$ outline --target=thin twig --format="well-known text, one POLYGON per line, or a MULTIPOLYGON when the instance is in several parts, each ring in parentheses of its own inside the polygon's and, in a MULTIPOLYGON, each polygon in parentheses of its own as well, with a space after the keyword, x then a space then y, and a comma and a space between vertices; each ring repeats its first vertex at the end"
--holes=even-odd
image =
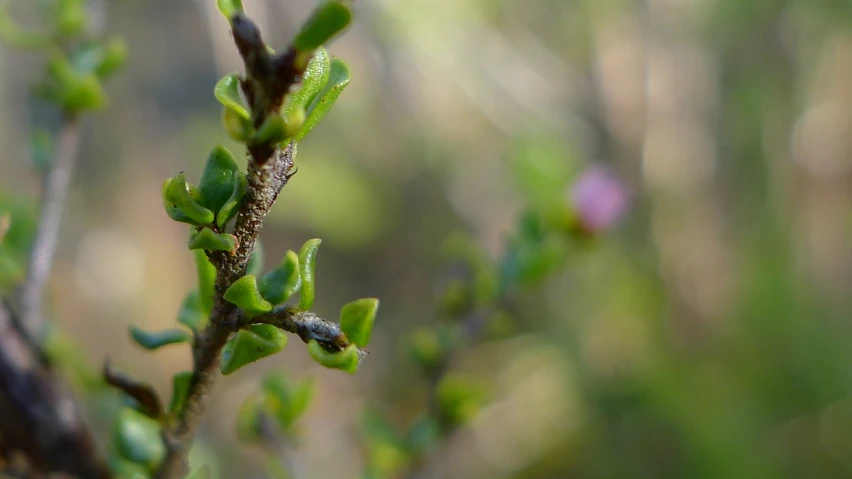
POLYGON ((20 298, 22 309, 22 325, 28 336, 33 339, 39 338, 42 334, 46 323, 43 314, 43 300, 45 285, 51 269, 55 252, 57 247, 62 217, 70 183, 76 164, 80 137, 79 124, 75 118, 67 118, 59 134, 56 155, 44 180, 44 189, 41 214, 29 262, 27 279, 20 292, 20 298))

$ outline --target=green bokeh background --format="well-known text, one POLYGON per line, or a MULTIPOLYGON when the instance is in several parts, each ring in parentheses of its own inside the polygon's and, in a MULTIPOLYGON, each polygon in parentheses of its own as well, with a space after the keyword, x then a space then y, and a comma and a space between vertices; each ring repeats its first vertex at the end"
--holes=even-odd
MULTIPOLYGON (((281 195, 262 232, 268 267, 312 236, 325 239, 318 260, 318 314, 335 317, 341 305, 357 296, 383 299, 368 357, 355 377, 318 367, 297 340, 283 351, 218 382, 194 460, 213 464, 221 477, 262 477, 261 449, 239 446, 234 427, 238 406, 268 370, 285 370, 294 378, 316 377, 315 399, 301 422, 302 441, 290 451, 306 478, 355 478, 362 464, 357 423, 365 406, 376 407, 402 426, 425 405, 425 386, 404 353, 405 333, 434 324, 436 287, 447 272, 440 245, 451 232, 466 231, 497 257, 522 208, 588 164, 606 163, 628 183, 634 204, 624 224, 590 250, 578 251, 565 270, 518 301, 511 336, 470 347, 457 369, 488 384, 489 399, 481 415, 437 450, 427 478, 852 478, 852 107, 852 5, 838 0, 538 0, 358 0, 354 27, 329 48, 351 64, 354 79, 329 116, 299 147, 298 173, 281 195)), ((126 69, 108 84, 111 108, 87 120, 79 170, 71 193, 50 291, 53 319, 74 345, 69 361, 98 366, 108 355, 116 365, 169 394, 172 374, 189 368, 189 348, 173 346, 151 354, 132 344, 126 331, 131 323, 150 329, 170 327, 195 274, 184 226, 170 221, 160 207, 160 183, 180 170, 197 177, 209 151, 218 141, 239 152, 225 136, 212 88, 219 77, 241 66, 214 0, 148 1, 110 0, 106 5, 106 31, 125 38, 131 55, 126 69)), ((37 56, 0 48, 0 187, 4 197, 35 198, 38 187, 28 140, 37 125, 56 125, 59 118, 29 95, 29 86, 42 69, 37 56)), ((308 0, 243 0, 273 46, 284 45, 314 5, 308 0)), ((105 432, 117 403, 114 391, 88 393, 90 417, 105 432)), ((25 22, 33 15, 25 1, 12 0, 13 11, 25 22)))

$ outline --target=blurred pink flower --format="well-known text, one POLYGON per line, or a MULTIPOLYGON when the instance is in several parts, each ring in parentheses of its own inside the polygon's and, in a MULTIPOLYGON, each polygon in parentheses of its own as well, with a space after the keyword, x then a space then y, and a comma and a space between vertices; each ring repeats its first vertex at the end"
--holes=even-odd
POLYGON ((570 189, 571 202, 577 214, 581 229, 593 234, 604 231, 614 227, 628 209, 629 200, 627 191, 625 186, 621 181, 602 166, 592 166, 584 171, 574 183, 570 189))

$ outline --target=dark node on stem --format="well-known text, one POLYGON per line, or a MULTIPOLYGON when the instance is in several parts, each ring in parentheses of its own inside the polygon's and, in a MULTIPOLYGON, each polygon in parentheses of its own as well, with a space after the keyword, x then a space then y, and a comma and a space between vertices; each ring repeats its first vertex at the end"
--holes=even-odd
POLYGON ((104 364, 103 375, 105 382, 119 389, 139 403, 145 409, 144 413, 153 418, 157 419, 163 414, 162 404, 156 392, 151 385, 138 380, 112 368, 108 357, 104 364))

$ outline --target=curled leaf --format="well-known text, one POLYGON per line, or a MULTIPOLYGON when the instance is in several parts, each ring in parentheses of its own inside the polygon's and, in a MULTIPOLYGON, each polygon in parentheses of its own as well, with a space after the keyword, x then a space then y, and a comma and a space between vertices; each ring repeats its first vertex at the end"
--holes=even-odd
POLYGON ((357 347, 353 344, 349 345, 341 351, 330 351, 327 349, 315 339, 311 339, 308 343, 308 350, 312 358, 320 364, 328 368, 339 369, 351 373, 355 373, 360 362, 361 355, 357 347))
POLYGON ((119 389, 139 403, 144 408, 150 417, 157 418, 162 414, 162 408, 160 399, 153 387, 149 384, 140 381, 112 368, 110 361, 107 359, 104 364, 103 373, 104 381, 108 384, 119 389))
POLYGON ((218 144, 211 152, 200 178, 198 187, 200 192, 203 206, 213 211, 219 211, 231 196, 234 188, 234 173, 240 169, 230 151, 218 144))
POLYGON ((285 255, 284 261, 278 267, 264 275, 259 284, 259 290, 262 296, 272 304, 277 305, 284 302, 301 287, 301 279, 299 271, 299 260, 297 254, 292 251, 288 251, 285 255))
POLYGON ((283 349, 287 342, 287 335, 279 329, 271 325, 257 324, 241 330, 229 340, 221 352, 220 363, 220 371, 225 375, 232 373, 245 365, 275 353, 283 349))
POLYGON ((192 250, 223 251, 230 251, 234 250, 236 244, 234 236, 226 233, 215 233, 210 228, 204 227, 198 233, 191 236, 188 246, 192 250))
POLYGON ((190 192, 190 188, 187 184, 183 172, 178 175, 164 182, 162 192, 164 203, 167 213, 172 219, 176 221, 189 223, 195 225, 203 225, 211 223, 214 219, 214 215, 212 211, 200 205, 190 192))
POLYGON ((276 418, 283 430, 288 430, 305 411, 309 405, 314 391, 314 383, 310 379, 295 384, 280 374, 268 376, 263 383, 263 389, 266 399, 266 410, 276 418))
POLYGON ((253 127, 250 121, 239 113, 232 109, 225 107, 222 113, 222 121, 226 131, 231 138, 239 142, 245 143, 251 138, 254 133, 253 127))
POLYGON ((331 70, 331 63, 327 52, 324 48, 319 48, 312 57, 303 75, 299 89, 288 96, 284 111, 287 118, 294 114, 298 114, 297 110, 301 108, 307 112, 311 104, 328 82, 331 70))
POLYGON ((173 416, 179 415, 183 407, 187 397, 190 384, 193 374, 189 370, 175 374, 173 377, 173 391, 171 401, 170 400, 169 413, 173 416))
POLYGON ((271 115, 263 122, 249 142, 251 146, 259 145, 278 144, 286 139, 287 128, 284 120, 281 116, 275 115, 271 115))
POLYGON ((249 120, 250 116, 247 107, 239 93, 240 84, 238 75, 234 72, 225 76, 218 81, 214 88, 214 95, 219 102, 226 108, 232 110, 244 119, 249 120))
POLYGON ((129 328, 130 333, 134 341, 145 349, 153 350, 166 345, 190 341, 191 337, 190 333, 182 329, 177 328, 173 328, 155 332, 151 332, 145 331, 135 326, 131 325, 129 328))
POLYGON ((219 10, 226 19, 230 22, 235 15, 240 14, 244 12, 243 6, 241 0, 217 0, 217 6, 219 10))
POLYGON ((315 260, 317 251, 322 241, 321 239, 315 238, 305 242, 299 253, 299 261, 300 275, 302 282, 299 306, 299 310, 308 311, 313 305, 315 297, 315 260))
POLYGON ((158 422, 130 408, 124 408, 119 412, 116 422, 113 438, 113 442, 119 455, 129 461, 144 466, 150 471, 154 471, 162 462, 165 456, 165 446, 162 440, 160 426, 158 422))
POLYGON ((178 315, 178 322, 184 325, 197 334, 207 323, 207 314, 202 309, 198 290, 192 290, 185 298, 180 308, 178 315))
POLYGON ((349 303, 342 307, 340 315, 340 327, 349 340, 361 348, 366 347, 369 342, 379 303, 379 300, 375 298, 362 298, 349 303))
POLYGON ((296 142, 302 140, 324 117, 330 110, 342 92, 351 80, 351 71, 347 63, 338 58, 334 58, 331 62, 329 79, 323 89, 316 97, 313 101, 308 111, 308 116, 304 124, 296 138, 296 142))
POLYGON ((256 315, 265 313, 271 310, 273 305, 264 299, 259 292, 255 276, 251 275, 246 275, 233 283, 224 294, 224 299, 239 307, 248 315, 256 315))
POLYGON ((338 1, 329 1, 317 7, 298 33, 292 44, 296 50, 306 52, 319 48, 348 26, 351 21, 351 12, 348 6, 338 1))
POLYGON ((247 180, 245 174, 240 171, 235 171, 233 181, 233 189, 230 197, 216 215, 216 223, 220 228, 224 228, 227 224, 237 213, 242 199, 245 195, 247 190, 247 180))
POLYGON ((198 284, 198 292, 199 304, 206 320, 206 316, 211 312, 213 303, 215 278, 216 278, 216 269, 209 260, 203 250, 194 250, 194 255, 198 284))

